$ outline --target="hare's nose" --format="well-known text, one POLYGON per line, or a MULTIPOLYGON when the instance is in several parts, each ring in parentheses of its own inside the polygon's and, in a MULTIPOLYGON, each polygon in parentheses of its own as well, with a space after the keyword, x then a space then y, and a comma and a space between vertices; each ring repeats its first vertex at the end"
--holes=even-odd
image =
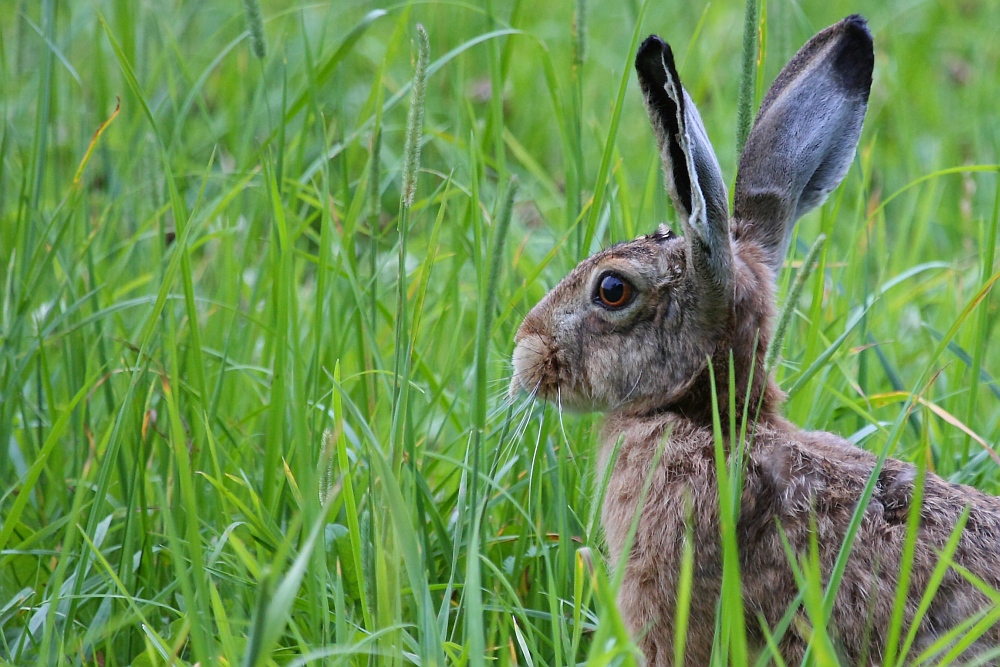
POLYGON ((537 308, 527 314, 515 334, 514 340, 515 344, 519 344, 526 338, 530 336, 540 336, 545 335, 547 329, 545 320, 546 318, 536 312, 537 308))

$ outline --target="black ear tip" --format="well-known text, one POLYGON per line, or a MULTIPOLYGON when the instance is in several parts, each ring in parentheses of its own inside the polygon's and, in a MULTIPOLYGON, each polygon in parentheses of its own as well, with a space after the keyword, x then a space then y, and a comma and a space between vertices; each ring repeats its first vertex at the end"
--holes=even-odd
POLYGON ((841 21, 841 37, 838 49, 834 57, 836 71, 840 74, 842 83, 846 88, 859 91, 867 98, 871 86, 874 63, 873 40, 865 19, 860 15, 854 14, 841 21))
POLYGON ((873 39, 865 18, 857 13, 844 19, 841 23, 844 38, 846 42, 850 44, 852 48, 864 52, 871 52, 873 48, 873 39))
POLYGON ((643 42, 640 46, 637 52, 637 59, 642 58, 652 53, 659 54, 666 45, 664 41, 658 36, 654 34, 650 34, 643 42))
POLYGON ((653 79, 661 84, 665 79, 662 62, 666 62, 672 68, 673 58, 672 52, 668 44, 657 35, 649 35, 636 52, 635 66, 640 75, 653 79))
POLYGON ((871 36, 867 26, 867 21, 861 14, 854 14, 845 18, 842 22, 846 29, 858 31, 868 36, 869 41, 871 40, 871 36))

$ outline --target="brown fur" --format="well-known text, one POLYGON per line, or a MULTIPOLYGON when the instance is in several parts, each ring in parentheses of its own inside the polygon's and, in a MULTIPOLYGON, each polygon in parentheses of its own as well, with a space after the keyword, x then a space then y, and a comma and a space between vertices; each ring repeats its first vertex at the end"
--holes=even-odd
MULTIPOLYGON (((678 238, 666 229, 614 246, 583 261, 527 315, 517 334, 511 393, 524 390, 568 408, 606 412, 599 463, 606 468, 616 443, 622 441, 609 481, 602 516, 611 566, 627 558, 618 604, 650 665, 672 665, 676 589, 689 511, 695 564, 685 663, 708 664, 722 579, 722 562, 712 416, 712 371, 727 443, 730 399, 740 417, 748 404, 751 416, 737 537, 749 640, 757 651, 765 644, 758 617, 772 630, 793 604, 799 589, 780 538, 782 529, 795 554, 806 555, 815 537, 825 583, 877 458, 832 433, 802 431, 781 416, 782 393, 762 369, 771 334, 775 280, 795 218, 818 204, 845 175, 857 143, 871 80, 871 39, 860 17, 850 17, 815 36, 784 69, 766 98, 740 163, 733 220, 728 219, 721 176, 693 104, 681 88, 668 46, 651 37, 637 53, 637 68, 667 174, 668 187, 686 234, 678 238), (632 284, 634 299, 622 308, 608 308, 599 303, 597 286, 608 270, 632 284), (653 475, 631 551, 623 554, 625 540, 656 451, 665 437, 663 456, 653 475), (728 396, 731 358, 737 396, 728 396)), ((916 474, 913 466, 890 459, 884 465, 854 544, 833 609, 831 630, 845 664, 881 664, 891 618, 916 474)), ((1000 588, 1000 500, 928 473, 904 617, 904 638, 946 543, 966 507, 970 513, 954 561, 993 588, 1000 588)), ((992 602, 951 567, 918 627, 910 658, 992 602)), ((787 663, 800 662, 808 642, 807 620, 802 610, 778 646, 787 663)), ((963 653, 967 659, 1000 642, 997 626, 963 653)))
MULTIPOLYGON (((669 440, 647 496, 618 599, 629 627, 642 637, 640 644, 651 666, 672 664, 674 597, 685 532, 685 513, 690 507, 695 566, 685 664, 708 665, 722 570, 713 431, 668 411, 642 418, 612 415, 602 430, 601 460, 605 463, 619 436, 623 439, 606 495, 602 516, 612 568, 622 556, 623 544, 660 438, 669 432, 669 440)), ((764 645, 756 615, 774 629, 799 592, 780 539, 778 523, 797 554, 807 554, 814 524, 824 582, 831 571, 855 507, 875 463, 875 456, 830 433, 801 431, 779 417, 759 424, 747 454, 741 510, 737 527, 748 634, 758 650, 764 645)), ((866 511, 833 609, 832 628, 845 664, 879 664, 891 618, 914 481, 913 467, 890 458, 882 470, 876 491, 866 511)), ((998 499, 928 474, 903 628, 905 634, 938 561, 938 556, 967 505, 971 512, 954 560, 995 588, 1000 588, 1000 503, 998 499)), ((918 630, 911 657, 988 604, 988 599, 952 568, 947 574, 918 630)), ((784 658, 790 665, 800 662, 808 640, 794 623, 779 644, 784 658)), ((968 656, 1000 642, 997 626, 967 652, 968 656)))

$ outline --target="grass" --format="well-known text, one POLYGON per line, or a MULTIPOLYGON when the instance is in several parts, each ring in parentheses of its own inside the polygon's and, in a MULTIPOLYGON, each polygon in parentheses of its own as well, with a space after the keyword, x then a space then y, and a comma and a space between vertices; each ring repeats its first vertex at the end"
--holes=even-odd
MULTIPOLYGON (((761 3, 758 71, 739 65, 745 3, 433 2, 374 6, 364 2, 59 3, 10 2, 0 23, 0 567, 0 659, 19 665, 306 664, 604 665, 634 662, 635 652, 613 605, 615 576, 601 568, 594 416, 563 415, 546 406, 505 401, 513 333, 522 315, 589 251, 673 221, 629 58, 636 39, 655 31, 671 41, 730 183, 735 175, 740 69, 755 77, 756 101, 785 60, 815 31, 860 8, 842 0, 761 3), (424 100, 411 111, 421 35, 426 28, 428 56, 424 100), (418 161, 412 196, 403 187, 405 166, 418 161)), ((870 450, 912 460, 950 479, 1000 493, 1000 471, 990 451, 1000 438, 1000 354, 994 340, 998 303, 991 295, 998 219, 1000 5, 989 0, 888 1, 866 10, 876 41, 875 85, 855 167, 825 206, 802 221, 780 287, 785 296, 816 236, 829 238, 792 308, 779 375, 794 422, 843 434, 870 450)), ((822 619, 828 605, 817 566, 802 554, 803 604, 817 630, 812 661, 834 663, 822 619)), ((719 655, 742 656, 741 618, 726 613, 719 655)))

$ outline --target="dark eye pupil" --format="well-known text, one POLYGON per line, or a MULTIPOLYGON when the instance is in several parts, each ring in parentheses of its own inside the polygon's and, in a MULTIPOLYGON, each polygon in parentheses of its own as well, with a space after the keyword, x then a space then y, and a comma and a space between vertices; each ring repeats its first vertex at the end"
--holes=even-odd
POLYGON ((611 308, 621 308, 627 305, 630 301, 632 294, 632 287, 630 283, 616 275, 612 274, 607 274, 600 279, 596 296, 604 306, 611 308))
POLYGON ((615 304, 621 302, 624 296, 625 291, 625 287, 622 281, 618 278, 614 276, 607 276, 602 280, 601 287, 603 300, 611 304, 615 304))

